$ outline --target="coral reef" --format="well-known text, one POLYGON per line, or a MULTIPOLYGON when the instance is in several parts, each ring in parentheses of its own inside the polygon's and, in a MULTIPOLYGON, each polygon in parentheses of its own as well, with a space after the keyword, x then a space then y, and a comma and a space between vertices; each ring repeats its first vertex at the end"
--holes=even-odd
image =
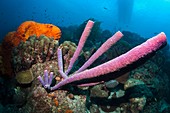
MULTIPOLYGON (((167 74, 162 70, 165 59, 164 53, 162 50, 158 51, 156 55, 148 60, 146 56, 146 61, 141 60, 143 65, 135 67, 132 66, 139 65, 139 63, 132 65, 124 70, 121 69, 114 73, 105 74, 103 77, 97 77, 97 82, 93 83, 92 78, 81 81, 77 81, 60 88, 51 92, 47 89, 45 90, 37 78, 39 75, 43 75, 42 79, 47 80, 48 75, 53 75, 53 80, 49 79, 51 86, 58 84, 70 77, 74 77, 76 72, 85 61, 85 59, 90 59, 91 54, 96 52, 95 45, 85 48, 80 54, 68 76, 67 75, 63 78, 61 71, 65 73, 69 66, 71 60, 77 48, 76 44, 70 41, 65 41, 59 45, 57 40, 55 40, 44 35, 38 36, 32 35, 25 42, 21 42, 12 50, 12 68, 14 69, 16 76, 14 81, 5 80, 0 78, 0 112, 15 113, 77 113, 109 113, 151 113, 155 112, 159 113, 166 112, 170 112, 170 106, 167 102, 167 98, 169 87, 169 79, 167 74), (114 78, 109 78, 112 76, 117 76, 114 78), (16 80, 19 84, 16 84, 16 80)), ((130 32, 128 32, 120 41, 111 47, 111 49, 93 63, 95 64, 88 68, 92 68, 105 62, 126 53, 129 50, 137 44, 141 43, 140 36, 130 32), (130 42, 126 39, 126 35, 131 40, 130 42), (135 44, 130 43, 136 40, 135 44)), ((1 57, 1 50, 0 55, 1 57)))
POLYGON ((45 35, 49 37, 47 38, 54 38, 52 39, 56 40, 60 39, 61 35, 61 31, 57 26, 50 24, 45 24, 39 23, 32 21, 26 21, 21 24, 16 31, 10 32, 5 36, 2 42, 2 52, 3 50, 2 58, 4 70, 3 75, 5 75, 7 77, 13 77, 13 72, 11 64, 11 52, 14 47, 19 46, 17 45, 21 42, 25 42, 30 36, 35 35, 39 36, 44 34, 45 35))
MULTIPOLYGON (((69 85, 88 86, 95 85, 92 89, 90 89, 90 97, 89 104, 91 104, 89 108, 91 112, 103 112, 127 112, 138 113, 142 111, 147 102, 148 101, 152 100, 153 96, 152 92, 150 90, 145 83, 139 80, 133 79, 131 78, 124 83, 124 88, 119 87, 115 86, 110 88, 114 91, 112 91, 108 89, 105 89, 101 81, 92 83, 94 82, 87 82, 87 78, 88 80, 92 79, 96 77, 97 76, 99 81, 100 80, 99 76, 103 74, 100 73, 101 72, 107 68, 107 72, 103 75, 105 75, 112 71, 109 71, 110 67, 107 67, 112 65, 110 64, 107 65, 107 62, 101 65, 88 70, 84 71, 84 67, 80 72, 77 72, 69 77, 67 76, 73 65, 73 64, 77 58, 77 54, 80 54, 81 48, 82 50, 82 45, 84 45, 84 41, 80 48, 79 47, 79 43, 77 48, 70 62, 71 66, 69 64, 68 70, 64 71, 62 67, 63 65, 61 48, 58 49, 58 64, 60 76, 62 76, 64 80, 59 82, 56 86, 50 87, 49 84, 44 81, 48 81, 48 74, 44 73, 44 77, 43 78, 40 76, 38 77, 44 87, 48 89, 53 91, 62 87, 62 86, 69 85), (114 90, 114 87, 116 87, 120 90, 114 90), (120 100, 117 102, 113 103, 114 100, 120 100), (81 82, 85 78, 86 82, 81 82), (101 102, 105 103, 107 105, 103 105, 101 102), (96 84, 100 83, 102 85, 96 85, 96 84), (103 68, 97 68, 101 66, 103 68), (100 72, 98 71, 96 70, 101 70, 100 72), (49 87, 46 87, 47 84, 49 87), (73 84, 76 83, 77 81, 77 84, 73 84)), ((116 58, 120 62, 118 66, 124 65, 123 62, 126 62, 125 66, 137 61, 139 59, 149 54, 154 52, 158 49, 166 44, 166 37, 164 33, 160 33, 160 34, 148 40, 144 43, 134 48, 121 56, 120 57, 124 58, 124 57, 130 62, 128 62, 123 59, 116 58), (139 51, 143 53, 136 52, 139 51), (130 57, 128 59, 128 56, 132 56, 130 57), (133 55, 133 60, 131 59, 132 57, 133 55)), ((83 34, 81 38, 86 38, 84 39, 80 39, 80 42, 83 40, 86 40, 87 36, 88 36, 92 26, 91 23, 87 23, 87 25, 83 34), (88 33, 86 35, 86 29, 88 33)), ((88 65, 85 69, 94 61, 88 60, 88 65)), ((116 61, 113 63, 111 62, 115 60, 111 60, 109 63, 116 65, 116 61)), ((117 67, 115 67, 117 69, 122 70, 117 67)), ((103 50, 99 52, 103 53, 103 50)), ((111 68, 111 70, 114 70, 114 68, 111 68)), ((123 68, 125 67, 121 67, 119 68, 123 68)), ((106 78, 109 76, 105 77, 106 78)))
MULTIPOLYGON (((34 76, 37 75, 41 75, 43 74, 42 71, 38 71, 45 69, 51 72, 54 72, 54 75, 57 77, 56 75, 59 75, 58 70, 57 52, 56 54, 58 46, 59 48, 58 41, 51 38, 45 37, 47 36, 41 35, 40 37, 36 37, 34 34, 34 36, 30 36, 28 40, 25 42, 21 42, 18 46, 13 49, 12 54, 12 64, 14 71, 16 75, 16 79, 19 83, 23 84, 26 82, 24 78, 31 78, 29 82, 39 76, 34 76), (34 74, 32 75, 28 73, 26 75, 27 70, 29 70, 34 74), (31 67, 31 71, 30 69, 31 67)), ((76 46, 74 43, 67 41, 64 42, 64 43, 59 46, 62 48, 63 48, 64 61, 65 63, 64 68, 66 69, 68 67, 71 56, 72 57, 75 50, 76 46)))
MULTIPOLYGON (((48 94, 42 87, 36 87, 33 91, 29 97, 29 101, 30 100, 26 105, 25 108, 29 108, 32 107, 36 109, 33 109, 29 112, 43 113, 41 112, 48 113, 66 113, 70 111, 71 112, 75 112, 84 113, 85 111, 85 104, 86 98, 83 96, 74 96, 74 99, 69 98, 68 93, 67 91, 62 90, 53 92, 48 94)), ((23 112, 27 110, 23 109, 22 108, 23 112)))
POLYGON ((48 70, 48 72, 53 72, 54 75, 56 80, 55 82, 57 83, 61 81, 62 79, 58 71, 58 65, 57 52, 56 54, 57 48, 62 48, 63 52, 63 56, 64 60, 63 61, 65 64, 64 68, 66 69, 74 52, 77 47, 75 44, 69 41, 66 41, 59 46, 58 41, 47 37, 43 35, 37 38, 34 34, 34 36, 30 36, 26 42, 21 42, 18 46, 13 49, 12 54, 12 62, 14 70, 16 73, 16 80, 21 84, 28 84, 28 82, 31 86, 27 88, 22 88, 22 90, 18 94, 23 93, 27 94, 29 91, 29 95, 27 95, 27 103, 20 110, 20 112, 41 112, 48 113, 53 112, 53 113, 74 112, 78 111, 81 112, 85 112, 85 105, 86 99, 85 95, 75 95, 71 94, 75 97, 69 96, 69 94, 72 95, 67 91, 61 91, 59 90, 51 93, 47 93, 36 78, 40 75, 44 74, 42 70, 48 70), (32 74, 26 73, 28 70, 32 72, 32 74), (31 79, 23 79, 26 78, 30 78, 31 76, 31 79))
POLYGON ((51 38, 49 38, 45 36, 41 35, 40 37, 33 36, 29 37, 29 39, 25 42, 21 42, 18 46, 13 49, 12 54, 12 64, 16 73, 23 70, 29 69, 33 64, 40 63, 47 61, 49 61, 51 59, 56 59, 55 56, 56 49, 58 45, 58 41, 51 38))

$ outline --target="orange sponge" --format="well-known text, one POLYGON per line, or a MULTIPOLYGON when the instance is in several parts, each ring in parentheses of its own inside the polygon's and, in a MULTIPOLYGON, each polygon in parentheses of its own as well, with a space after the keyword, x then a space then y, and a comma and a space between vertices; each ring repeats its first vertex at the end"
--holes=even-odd
POLYGON ((29 36, 34 35, 36 35, 38 37, 43 34, 44 35, 48 37, 53 37, 55 39, 59 39, 61 36, 61 31, 58 27, 51 24, 45 24, 39 23, 32 21, 27 21, 23 23, 18 27, 18 28, 15 34, 15 38, 16 37, 24 41, 26 41, 27 40, 29 36))
POLYGON ((57 26, 50 24, 45 24, 39 23, 32 21, 27 21, 25 22, 24 22, 18 27, 17 31, 10 32, 5 36, 4 41, 11 44, 13 46, 17 46, 20 42, 21 41, 25 41, 30 37, 28 36, 36 35, 38 37, 41 35, 46 35, 44 36, 50 37, 55 39, 59 39, 61 36, 61 31, 57 26))

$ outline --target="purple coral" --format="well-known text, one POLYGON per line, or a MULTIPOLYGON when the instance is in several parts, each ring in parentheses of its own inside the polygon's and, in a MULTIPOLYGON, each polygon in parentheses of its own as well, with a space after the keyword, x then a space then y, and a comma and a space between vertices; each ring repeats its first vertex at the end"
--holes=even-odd
MULTIPOLYGON (((96 77, 103 76, 111 72, 114 72, 123 68, 137 61, 147 55, 153 52, 158 50, 161 47, 166 44, 166 35, 162 32, 156 36, 148 40, 142 44, 138 46, 137 46, 126 53, 118 57, 100 65, 95 67, 94 68, 85 70, 88 66, 92 63, 102 54, 107 50, 109 49, 111 45, 117 41, 122 37, 122 33, 121 32, 117 32, 112 40, 112 37, 111 40, 107 40, 91 58, 88 58, 93 60, 88 60, 80 70, 76 72, 76 73, 69 77, 64 77, 65 79, 49 89, 54 90, 58 89, 63 86, 74 82, 86 79, 91 79, 96 77)), ((95 83, 78 84, 78 85, 85 86, 94 85, 102 82, 104 81, 98 81, 95 83)), ((62 70, 59 72, 62 72, 61 75, 64 74, 64 76, 68 74, 72 67, 74 63, 75 62, 71 62, 70 68, 68 69, 69 71, 65 71, 67 72, 65 74, 62 70)), ((43 82, 40 76, 39 79, 43 86, 45 86, 48 84, 43 82)), ((80 46, 82 42, 84 46, 85 40, 82 41, 78 43, 80 46)), ((74 60, 74 61, 78 58, 73 56, 74 60)), ((75 56, 77 56, 81 53, 79 52, 80 53, 75 56)), ((79 46, 76 48, 79 49, 79 46)), ((87 36, 89 35, 85 35, 83 36, 87 36)), ((62 66, 60 65, 59 65, 59 67, 62 66)), ((85 26, 87 27, 89 25, 85 26)), ((90 31, 89 28, 88 31, 90 31)), ((84 30, 83 34, 85 32, 84 30)), ((86 28, 84 29, 87 30, 86 28)), ((82 50, 82 45, 81 48, 82 50)), ((59 53, 58 56, 60 55, 59 53)), ((60 60, 62 59, 57 59, 60 60)), ((46 79, 46 74, 45 77, 46 79)), ((91 22, 90 20, 89 22, 91 22)), ((62 63, 58 63, 60 64, 62 63)), ((62 68, 58 68, 60 69, 62 68)), ((46 81, 45 79, 44 81, 46 81)))

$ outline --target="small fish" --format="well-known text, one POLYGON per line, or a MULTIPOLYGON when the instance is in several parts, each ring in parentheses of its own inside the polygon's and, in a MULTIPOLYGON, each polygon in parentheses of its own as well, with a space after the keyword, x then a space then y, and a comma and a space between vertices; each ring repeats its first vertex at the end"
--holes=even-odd
POLYGON ((104 7, 102 7, 106 10, 108 10, 108 8, 104 7))

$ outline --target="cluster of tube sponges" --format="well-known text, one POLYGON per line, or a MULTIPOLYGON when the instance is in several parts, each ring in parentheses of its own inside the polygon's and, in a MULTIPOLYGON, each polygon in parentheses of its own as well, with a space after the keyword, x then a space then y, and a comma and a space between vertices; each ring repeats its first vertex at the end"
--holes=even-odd
POLYGON ((51 90, 55 90, 60 88, 65 85, 70 84, 75 84, 73 83, 78 82, 79 83, 75 85, 84 86, 89 86, 98 84, 106 80, 97 79, 95 80, 99 80, 94 82, 90 81, 88 83, 87 79, 92 79, 101 77, 106 76, 106 74, 120 70, 125 67, 134 63, 140 59, 158 50, 163 46, 166 44, 166 35, 162 32, 156 36, 148 40, 140 45, 135 47, 126 53, 121 55, 118 57, 100 65, 90 69, 87 69, 95 60, 105 52, 124 35, 119 31, 117 32, 110 38, 105 42, 99 48, 85 63, 82 67, 70 76, 68 75, 74 64, 81 52, 86 40, 89 35, 94 23, 93 21, 89 20, 85 28, 79 41, 78 46, 72 58, 71 59, 67 70, 63 70, 62 53, 62 48, 58 48, 58 66, 60 74, 60 75, 65 79, 54 86, 51 87, 51 79, 53 78, 53 74, 50 74, 50 77, 48 77, 48 73, 45 69, 44 76, 44 77, 39 76, 38 78, 41 83, 44 87, 49 89, 51 90), (82 81, 85 80, 84 82, 79 82, 82 81))

